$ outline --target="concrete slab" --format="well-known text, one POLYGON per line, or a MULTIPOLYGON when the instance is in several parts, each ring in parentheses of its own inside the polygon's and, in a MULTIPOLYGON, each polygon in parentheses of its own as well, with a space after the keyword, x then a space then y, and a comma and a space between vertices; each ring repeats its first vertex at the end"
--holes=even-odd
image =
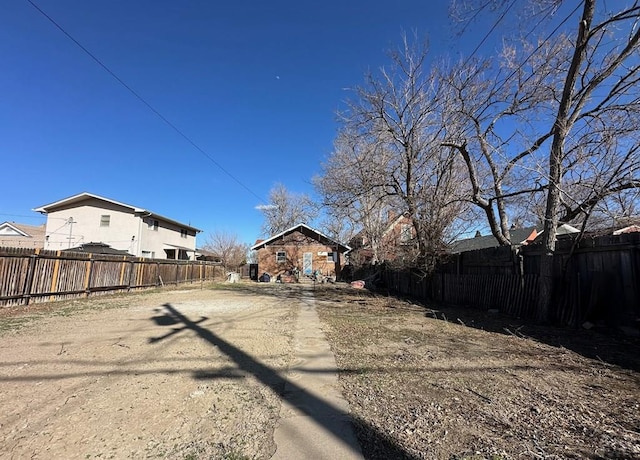
POLYGON ((363 458, 352 424, 347 401, 342 397, 337 377, 337 368, 334 356, 320 326, 312 291, 309 289, 303 298, 294 336, 295 358, 287 373, 279 424, 275 429, 274 439, 278 449, 272 458, 280 460, 307 459, 311 460, 334 459, 348 459, 359 460, 363 458))

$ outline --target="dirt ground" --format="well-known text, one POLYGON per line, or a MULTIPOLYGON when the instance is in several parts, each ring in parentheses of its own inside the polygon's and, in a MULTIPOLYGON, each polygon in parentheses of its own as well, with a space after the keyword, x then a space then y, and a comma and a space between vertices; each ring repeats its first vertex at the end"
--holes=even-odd
MULTIPOLYGON (((300 286, 241 284, 107 297, 35 306, 25 310, 0 308, 0 458, 71 458, 266 459, 277 450, 272 436, 280 413, 282 387, 260 374, 266 367, 283 374, 293 359, 292 335, 300 304, 300 286)), ((349 402, 364 455, 369 459, 489 459, 640 458, 640 349, 637 339, 613 338, 595 332, 536 327, 484 312, 422 305, 339 285, 315 287, 315 304, 336 359, 344 396, 349 402)))
POLYGON ((149 294, 100 298, 31 308, 26 316, 4 311, 0 323, 0 435, 0 459, 137 458, 166 458, 189 459, 212 458, 269 458, 275 450, 273 432, 280 408, 278 389, 251 373, 253 359, 276 370, 286 369, 291 355, 291 326, 296 314, 296 302, 284 302, 277 296, 234 291, 205 289, 169 291, 149 294))
POLYGON ((363 291, 325 292, 324 299, 316 303, 340 369, 344 396, 349 402, 365 457, 372 459, 585 459, 640 459, 640 342, 637 337, 613 336, 599 332, 528 325, 508 317, 461 308, 420 305, 363 291))

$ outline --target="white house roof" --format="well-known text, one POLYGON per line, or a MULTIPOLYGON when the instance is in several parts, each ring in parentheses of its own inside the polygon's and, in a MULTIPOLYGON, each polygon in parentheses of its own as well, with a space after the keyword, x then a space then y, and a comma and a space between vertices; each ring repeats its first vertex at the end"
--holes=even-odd
POLYGON ((25 237, 30 237, 30 235, 23 230, 19 228, 14 224, 8 222, 4 222, 0 224, 0 235, 16 236, 25 237))
POLYGON ((148 210, 114 200, 94 194, 86 192, 82 192, 82 193, 35 208, 33 211, 45 214, 49 213, 62 206, 67 206, 77 204, 91 198, 116 205, 130 210, 136 214, 145 214, 150 217, 154 217, 161 220, 198 232, 203 231, 194 227, 166 217, 148 210))
POLYGON ((338 242, 305 224, 301 223, 296 225, 273 236, 265 240, 260 241, 255 244, 250 249, 255 250, 266 246, 273 241, 277 239, 298 229, 307 231, 316 234, 318 239, 323 239, 330 243, 330 246, 336 245, 342 247, 344 252, 352 249, 348 246, 338 242))

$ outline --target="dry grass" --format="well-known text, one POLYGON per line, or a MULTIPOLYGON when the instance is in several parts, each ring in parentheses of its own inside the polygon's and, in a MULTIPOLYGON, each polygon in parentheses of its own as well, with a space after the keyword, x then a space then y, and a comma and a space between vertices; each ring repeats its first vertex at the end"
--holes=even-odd
POLYGON ((627 368, 607 363, 601 359, 587 357, 570 349, 587 350, 585 332, 527 326, 505 318, 455 309, 435 310, 396 299, 344 288, 317 291, 318 309, 341 370, 341 382, 359 428, 359 436, 366 458, 390 458, 389 446, 406 458, 445 459, 493 459, 640 458, 640 375, 638 371, 638 343, 617 341, 588 332, 599 353, 627 363, 627 368), (387 438, 381 439, 380 432, 386 433, 387 438))

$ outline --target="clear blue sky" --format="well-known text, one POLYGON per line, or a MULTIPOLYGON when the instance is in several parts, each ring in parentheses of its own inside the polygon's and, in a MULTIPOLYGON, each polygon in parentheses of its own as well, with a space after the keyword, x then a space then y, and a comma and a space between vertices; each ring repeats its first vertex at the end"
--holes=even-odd
MULTIPOLYGON (((5 2, 0 19, 0 148, 4 190, 0 196, 0 219, 36 225, 45 220, 31 209, 85 191, 151 210, 202 229, 199 246, 211 231, 222 230, 236 233, 243 242, 253 243, 260 233, 262 215, 254 206, 266 203, 270 189, 279 181, 292 192, 314 194, 310 182, 331 150, 337 127, 335 113, 350 95, 345 89, 362 83, 365 72, 388 63, 384 51, 398 44, 403 30, 428 35, 434 56, 454 52, 461 46, 453 36, 447 17, 447 0, 352 1, 267 1, 61 0, 34 0, 46 13, 206 153, 207 158, 145 106, 25 0, 5 2)), ((479 43, 473 33, 466 37, 468 50, 479 43)), ((479 38, 485 33, 480 24, 476 33, 479 38)))

